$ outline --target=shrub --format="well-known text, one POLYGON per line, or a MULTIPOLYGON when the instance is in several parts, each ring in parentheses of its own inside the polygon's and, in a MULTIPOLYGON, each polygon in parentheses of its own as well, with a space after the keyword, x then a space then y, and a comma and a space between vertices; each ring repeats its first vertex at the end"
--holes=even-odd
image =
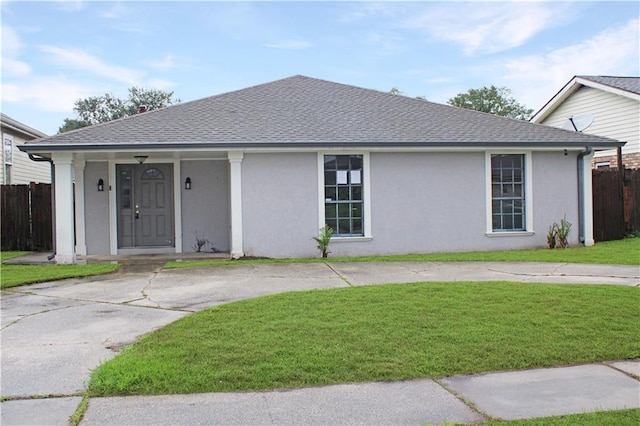
POLYGON ((320 228, 318 236, 312 238, 318 243, 317 248, 321 253, 323 258, 327 258, 329 253, 328 248, 333 232, 333 229, 330 227, 325 225, 324 227, 320 228))
POLYGON ((554 222, 549 228, 547 235, 547 243, 550 249, 557 248, 564 248, 568 247, 568 237, 570 233, 572 225, 566 218, 566 214, 560 222, 560 225, 554 222))

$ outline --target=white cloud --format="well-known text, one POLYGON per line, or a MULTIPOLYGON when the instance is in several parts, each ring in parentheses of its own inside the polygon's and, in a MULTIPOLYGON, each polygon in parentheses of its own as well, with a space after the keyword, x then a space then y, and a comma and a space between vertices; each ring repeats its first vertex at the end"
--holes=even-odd
POLYGON ((42 111, 53 112, 67 112, 71 114, 75 100, 88 96, 90 92, 84 87, 74 82, 63 78, 51 77, 43 77, 24 80, 19 83, 1 83, 2 103, 20 103, 33 105, 33 109, 42 111))
POLYGON ((17 60, 9 58, 3 58, 1 62, 2 64, 2 72, 3 78, 12 77, 22 77, 30 74, 31 68, 27 63, 17 60))
POLYGON ((369 32, 364 37, 364 42, 369 45, 376 46, 376 53, 387 54, 394 54, 405 51, 406 49, 403 37, 391 33, 382 31, 384 32, 369 32))
POLYGON ((24 76, 29 74, 31 70, 30 66, 26 63, 16 59, 16 57, 22 49, 23 45, 15 31, 10 27, 4 25, 1 29, 2 44, 1 42, 1 57, 0 59, 3 78, 24 76))
POLYGON ((505 83, 514 89, 514 97, 533 108, 539 108, 569 81, 575 75, 606 75, 637 76, 640 72, 640 19, 633 19, 620 27, 604 31, 583 42, 553 50, 543 54, 514 58, 497 64, 493 71, 502 74, 505 83))
POLYGON ((54 46, 46 45, 40 45, 39 49, 48 54, 60 65, 72 69, 87 71, 97 76, 125 83, 129 85, 139 85, 143 77, 144 73, 134 69, 118 66, 108 64, 84 51, 79 49, 66 49, 54 46))
POLYGON ((570 4, 560 3, 492 3, 483 2, 479 3, 450 3, 440 6, 426 9, 421 13, 405 21, 406 27, 423 31, 435 39, 449 41, 461 46, 465 54, 469 55, 504 51, 521 45, 541 31, 550 27, 567 18, 564 12, 570 8, 570 4))
POLYGON ((295 50, 300 50, 312 47, 313 45, 312 43, 300 40, 284 40, 279 42, 271 43, 265 43, 265 47, 278 49, 295 50))
POLYGON ((1 47, 3 56, 6 55, 14 55, 22 49, 23 45, 15 31, 11 27, 7 26, 2 26, 1 30, 1 34, 2 40, 1 47))
POLYGON ((130 13, 130 9, 125 6, 121 3, 114 4, 106 10, 100 13, 100 17, 106 19, 117 19, 128 16, 130 13))
POLYGON ((85 9, 86 5, 86 2, 81 0, 55 0, 54 2, 57 4, 59 9, 64 11, 71 12, 79 12, 85 9))
POLYGON ((141 7, 135 3, 131 3, 125 4, 121 2, 113 3, 109 2, 101 3, 100 1, 99 6, 108 6, 98 13, 98 16, 103 19, 102 25, 106 28, 120 32, 129 33, 140 35, 148 35, 153 33, 153 26, 148 22, 146 14, 138 12, 135 7, 141 7))
POLYGON ((347 3, 348 6, 345 11, 338 16, 338 20, 343 23, 350 23, 364 19, 377 16, 390 17, 396 16, 397 14, 403 10, 405 5, 401 3, 400 4, 393 2, 358 2, 354 3, 347 3))
POLYGON ((162 59, 158 61, 150 61, 149 64, 152 68, 162 71, 172 69, 178 67, 174 60, 173 55, 169 53, 162 59))

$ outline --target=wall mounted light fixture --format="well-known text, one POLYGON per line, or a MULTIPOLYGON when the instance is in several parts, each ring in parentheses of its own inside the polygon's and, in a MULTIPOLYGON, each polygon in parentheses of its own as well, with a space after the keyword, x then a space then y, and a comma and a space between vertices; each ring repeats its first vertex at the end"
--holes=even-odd
POLYGON ((191 188, 191 181, 190 177, 187 177, 185 181, 185 190, 190 190, 191 188))
POLYGON ((139 164, 143 164, 148 157, 149 156, 141 155, 140 155, 133 156, 139 164))
POLYGON ((100 192, 104 191, 104 182, 102 178, 101 177, 98 181, 97 186, 97 190, 100 192))

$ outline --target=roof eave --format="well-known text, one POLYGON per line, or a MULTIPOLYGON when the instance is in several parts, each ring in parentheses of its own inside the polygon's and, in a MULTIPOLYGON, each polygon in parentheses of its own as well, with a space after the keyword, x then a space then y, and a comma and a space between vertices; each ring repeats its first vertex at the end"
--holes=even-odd
POLYGON ((540 124, 554 111, 570 96, 578 90, 581 86, 585 86, 632 99, 640 102, 640 94, 635 93, 588 79, 580 76, 575 76, 559 91, 538 111, 530 118, 530 122, 540 124))
POLYGON ((0 121, 1 123, 1 127, 8 129, 20 134, 26 138, 31 140, 35 139, 44 138, 48 136, 44 133, 38 130, 24 124, 2 113, 0 121))
POLYGON ((90 151, 137 151, 183 149, 207 149, 230 150, 277 148, 313 148, 318 149, 333 148, 356 147, 387 148, 503 148, 507 147, 520 148, 546 148, 569 147, 615 148, 623 145, 627 142, 612 140, 584 141, 522 141, 516 142, 482 141, 454 142, 443 141, 437 142, 417 142, 413 141, 397 142, 373 142, 369 141, 353 142, 334 141, 322 142, 313 141, 291 142, 238 142, 216 143, 152 143, 138 144, 134 143, 122 144, 94 144, 90 145, 80 144, 25 144, 17 146, 21 151, 29 153, 47 152, 90 151))
POLYGON ((529 121, 533 123, 541 124, 548 115, 550 114, 581 86, 577 76, 574 76, 571 80, 564 85, 546 104, 531 117, 529 121))

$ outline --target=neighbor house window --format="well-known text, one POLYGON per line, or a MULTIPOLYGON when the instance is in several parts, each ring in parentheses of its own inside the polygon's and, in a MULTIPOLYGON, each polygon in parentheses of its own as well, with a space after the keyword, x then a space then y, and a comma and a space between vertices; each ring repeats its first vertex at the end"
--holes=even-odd
POLYGON ((525 154, 491 154, 491 219, 493 232, 527 231, 526 204, 526 191, 525 154))
POLYGON ((363 155, 324 155, 324 213, 326 225, 332 228, 335 236, 364 236, 364 209, 363 196, 364 178, 363 155))
POLYGON ((4 160, 4 184, 12 184, 12 176, 13 154, 13 138, 9 135, 5 135, 4 140, 4 156, 3 154, 4 160))

